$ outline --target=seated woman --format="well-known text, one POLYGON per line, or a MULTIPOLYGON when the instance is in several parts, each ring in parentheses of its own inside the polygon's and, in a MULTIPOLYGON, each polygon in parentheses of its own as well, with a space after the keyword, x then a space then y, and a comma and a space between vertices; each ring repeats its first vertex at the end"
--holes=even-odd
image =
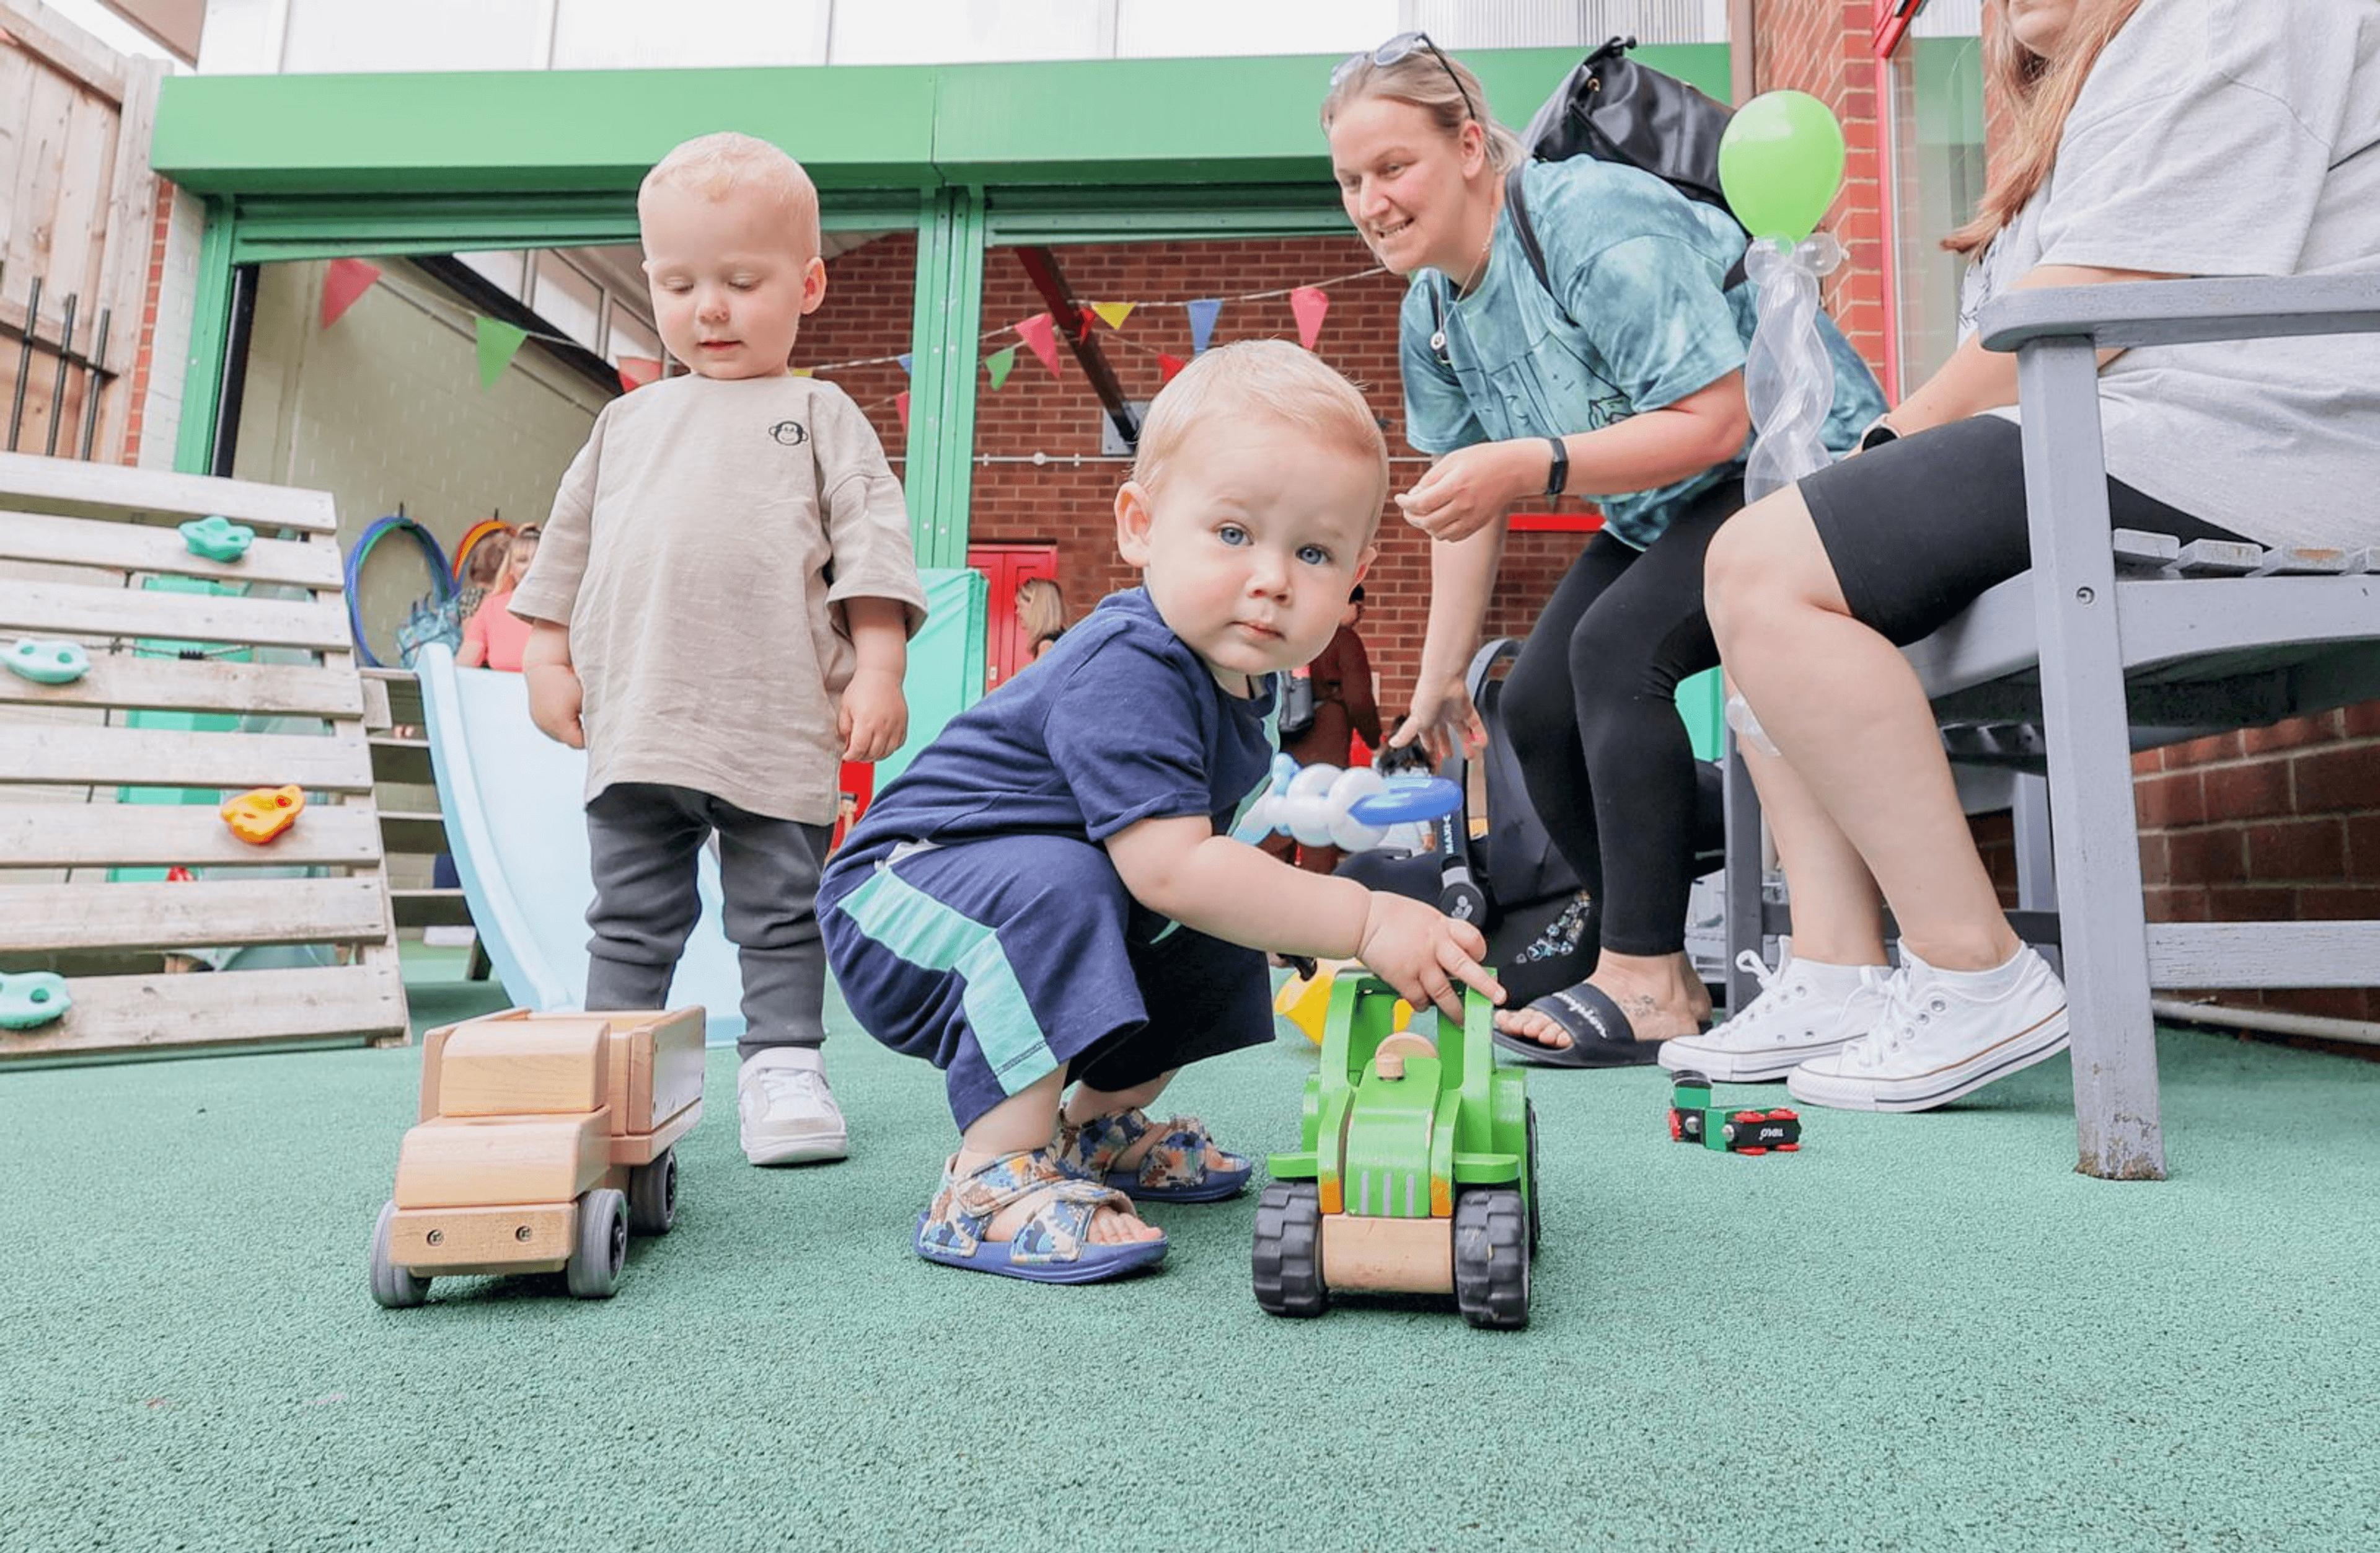
MULTIPOLYGON (((1708 555, 1708 607, 1728 669, 1779 756, 1747 753, 1793 893, 1792 956, 1752 1007, 1706 1036, 1670 1042, 1661 1060, 1737 1079, 1788 1075, 1791 1094, 1808 1103, 1890 1111, 1934 1108, 2057 1053, 2068 1044, 2064 987, 2010 930, 1971 838, 1924 691, 1897 647, 1925 636, 2030 560, 2014 357, 1984 351, 1973 336, 1869 437, 1876 446, 1746 509, 1718 536, 1708 555), (1900 971, 1886 975, 1878 887, 1900 930, 1900 971)), ((2204 0, 1985 0, 1988 65, 2019 109, 2019 126, 1972 222, 1949 245, 1974 254, 1965 312, 2009 289, 2216 275, 2380 271, 2380 10, 2366 0, 2303 0, 2286 7, 2204 0)), ((2367 497, 2380 450, 2380 373, 2367 335, 2148 348, 2102 355, 2100 397, 2114 525, 2180 535, 2351 547, 2380 544, 2380 518, 2367 497)))
MULTIPOLYGON (((1662 1038, 1694 1033, 1711 1005, 1683 947, 1688 895, 1695 871, 1698 784, 1690 737, 1673 700, 1680 679, 1718 663, 1702 601, 1703 553, 1713 532, 1740 507, 1750 430, 1742 372, 1756 313, 1754 287, 1726 283, 1746 243, 1732 219, 1642 170, 1588 158, 1531 164, 1512 133, 1495 123, 1475 76, 1416 32, 1343 62, 1321 111, 1345 211, 1384 265, 1420 279, 1406 291, 1400 333, 1407 442, 1436 460, 1398 505, 1432 539, 1433 597, 1411 711, 1390 743, 1422 741, 1435 762, 1459 739, 1475 752, 1486 737, 1463 681, 1495 582, 1509 507, 1567 494, 1596 497, 1606 518, 1544 607, 1500 694, 1530 798, 1562 856, 1600 907, 1602 951, 1588 980, 1498 1016, 1498 1044, 1531 1061, 1582 1068, 1651 1062, 1662 1038), (1537 280, 1506 198, 1515 168, 1547 275, 1537 280)), ((1821 323, 1837 371, 1826 445, 1844 450, 1885 406, 1872 376, 1828 321, 1821 323)))
POLYGON ((539 547, 540 526, 533 523, 520 525, 510 534, 501 578, 466 623, 463 642, 455 657, 457 667, 483 666, 515 672, 522 670, 522 654, 531 630, 529 623, 511 614, 509 605, 519 581, 525 577, 539 547))

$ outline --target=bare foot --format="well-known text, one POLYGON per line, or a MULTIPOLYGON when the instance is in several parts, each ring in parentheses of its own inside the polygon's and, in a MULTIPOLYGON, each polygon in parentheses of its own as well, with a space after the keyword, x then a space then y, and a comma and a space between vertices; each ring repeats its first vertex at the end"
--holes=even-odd
MULTIPOLYGON (((1696 1033, 1711 1013, 1709 993, 1682 953, 1668 957, 1630 957, 1606 952, 1586 984, 1612 999, 1626 1019, 1638 1044, 1647 1046, 1696 1033)), ((1496 1029, 1557 1051, 1573 1044, 1567 1030, 1549 1015, 1525 1007, 1497 1011, 1496 1029)))

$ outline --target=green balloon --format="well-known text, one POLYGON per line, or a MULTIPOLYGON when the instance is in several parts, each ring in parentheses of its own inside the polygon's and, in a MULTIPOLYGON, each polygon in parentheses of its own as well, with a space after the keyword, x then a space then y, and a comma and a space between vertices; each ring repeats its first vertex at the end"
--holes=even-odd
POLYGON ((1832 112, 1815 97, 1796 91, 1772 91, 1753 98, 1735 113, 1718 146, 1718 166, 1722 190, 1736 216, 1755 238, 1797 241, 1810 235, 1831 204, 1840 183, 1846 153, 1843 133, 1832 112))

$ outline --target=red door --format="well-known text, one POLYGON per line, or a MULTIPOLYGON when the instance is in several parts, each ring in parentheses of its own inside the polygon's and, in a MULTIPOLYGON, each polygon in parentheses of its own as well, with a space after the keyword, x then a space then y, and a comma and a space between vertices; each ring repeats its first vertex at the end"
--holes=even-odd
POLYGON ((1029 660, 1029 643, 1025 641, 1015 606, 1016 589, 1026 580, 1037 577, 1057 579, 1057 553, 1055 545, 989 544, 969 546, 966 564, 987 575, 988 586, 987 691, 1000 685, 1029 660))

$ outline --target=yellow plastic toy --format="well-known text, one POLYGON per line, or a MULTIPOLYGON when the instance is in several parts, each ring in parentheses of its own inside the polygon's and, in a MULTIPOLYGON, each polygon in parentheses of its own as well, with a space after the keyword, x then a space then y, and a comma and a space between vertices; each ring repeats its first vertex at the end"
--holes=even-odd
POLYGON ((290 827, 307 804, 304 792, 298 786, 287 786, 277 789, 256 789, 225 801, 218 813, 239 839, 259 847, 270 842, 290 827))
MULTIPOLYGON (((1358 975, 1367 973, 1356 960, 1317 960, 1312 973, 1293 973, 1277 992, 1273 1006, 1276 1015, 1291 1020, 1317 1046, 1322 1044, 1335 978, 1341 972, 1353 968, 1358 975)), ((1408 1029, 1415 1012, 1412 1004, 1400 998, 1395 1004, 1390 1027, 1394 1032, 1408 1029)))

